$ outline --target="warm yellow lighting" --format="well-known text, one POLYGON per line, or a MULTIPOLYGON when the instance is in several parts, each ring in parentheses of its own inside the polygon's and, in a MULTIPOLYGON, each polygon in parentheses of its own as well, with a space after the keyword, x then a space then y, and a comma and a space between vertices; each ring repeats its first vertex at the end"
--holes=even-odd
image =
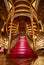
POLYGON ((40 33, 42 31, 40 28, 40 33))
POLYGON ((12 7, 12 6, 10 2, 8 2, 9 4, 10 10, 12 7))
POLYGON ((33 5, 32 3, 33 7, 35 7, 36 1, 34 1, 33 5))
POLYGON ((4 32, 4 29, 2 27, 1 31, 4 32))
POLYGON ((38 36, 33 37, 36 39, 37 37, 38 36))

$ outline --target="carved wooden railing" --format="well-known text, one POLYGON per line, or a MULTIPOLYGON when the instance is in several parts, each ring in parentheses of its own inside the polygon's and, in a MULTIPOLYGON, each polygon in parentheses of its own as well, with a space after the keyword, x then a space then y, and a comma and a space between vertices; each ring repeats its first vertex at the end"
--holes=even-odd
POLYGON ((9 14, 7 21, 6 27, 6 31, 9 36, 9 45, 10 47, 11 40, 15 39, 16 36, 21 34, 19 33, 22 32, 23 35, 23 32, 25 32, 25 35, 32 39, 33 41, 33 48, 35 45, 35 37, 39 32, 41 28, 39 26, 38 17, 37 19, 37 14, 35 13, 34 15, 33 10, 33 8, 31 4, 32 3, 27 0, 15 0, 13 7, 9 14), (24 30, 25 31, 20 31, 18 30, 21 29, 20 27, 22 26, 22 28, 22 30, 23 30, 23 27, 25 25, 24 29, 24 30), (22 25, 22 22, 23 24, 25 21, 25 24, 24 24, 22 25))

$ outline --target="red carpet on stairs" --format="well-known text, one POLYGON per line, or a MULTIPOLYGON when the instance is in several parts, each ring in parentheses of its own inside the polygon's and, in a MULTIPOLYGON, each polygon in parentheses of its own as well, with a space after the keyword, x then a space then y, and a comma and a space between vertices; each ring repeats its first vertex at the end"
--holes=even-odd
POLYGON ((13 58, 33 58, 31 59, 35 58, 35 55, 33 51, 28 44, 25 36, 19 36, 18 41, 11 51, 10 54, 10 56, 8 57, 13 58))

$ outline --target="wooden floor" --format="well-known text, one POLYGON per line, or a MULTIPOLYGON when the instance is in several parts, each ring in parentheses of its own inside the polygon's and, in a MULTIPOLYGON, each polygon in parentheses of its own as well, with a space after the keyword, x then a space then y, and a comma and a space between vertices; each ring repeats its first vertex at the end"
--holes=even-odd
POLYGON ((0 54, 0 65, 7 65, 6 56, 4 54, 0 54))
POLYGON ((11 62, 9 62, 11 61, 7 59, 6 55, 2 54, 0 54, 0 65, 15 65, 11 62))
MULTIPOLYGON (((12 62, 10 62, 10 60, 9 60, 9 64, 8 61, 7 62, 6 55, 3 54, 0 54, 0 65, 14 65, 12 62)), ((42 56, 38 57, 34 63, 34 64, 31 65, 44 65, 44 56, 42 57, 42 56)), ((16 65, 16 64, 15 65, 16 65)))

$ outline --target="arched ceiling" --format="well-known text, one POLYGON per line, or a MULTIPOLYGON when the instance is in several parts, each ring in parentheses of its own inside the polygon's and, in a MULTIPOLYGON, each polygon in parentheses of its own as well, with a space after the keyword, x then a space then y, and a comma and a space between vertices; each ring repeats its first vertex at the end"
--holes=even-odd
POLYGON ((5 20, 6 20, 8 13, 7 8, 6 8, 4 0, 0 0, 0 31, 3 25, 5 20))
MULTIPOLYGON (((12 6, 12 2, 16 1, 14 0, 0 0, 0 20, 1 18, 0 23, 0 31, 4 23, 4 21, 6 21, 8 14, 8 12, 12 6), (1 23, 2 21, 2 25, 1 23), (9 3, 9 4, 8 5, 8 3, 9 3)), ((37 10, 38 18, 38 19, 43 20, 44 20, 44 0, 32 0, 32 4, 33 2, 32 6, 37 10)), ((43 23, 44 23, 44 22, 43 21, 43 23)))
MULTIPOLYGON (((0 23, 0 31, 4 23, 4 21, 6 21, 8 14, 9 11, 12 6, 12 1, 14 3, 15 0, 0 0, 0 20, 1 18, 0 23), (2 21, 2 25, 1 23, 2 21)), ((32 2, 33 4, 34 0, 32 0, 32 2)), ((31 0, 30 0, 30 1, 31 1, 31 0)))
POLYGON ((37 12, 39 20, 44 20, 44 0, 37 0, 37 5, 36 3, 37 8, 37 12))
MULTIPOLYGON (((16 1, 14 0, 0 0, 0 33, 1 31, 1 30, 7 18, 9 11, 10 10, 12 6, 12 2, 16 1), (8 3, 9 3, 9 4, 8 5, 8 3)), ((36 9, 38 16, 39 21, 40 20, 44 20, 44 0, 38 0, 40 1, 36 0, 37 1, 33 0, 32 1, 32 6, 36 9), (37 6, 37 10, 36 8, 37 6)), ((30 1, 31 1, 32 0, 30 0, 30 1)))

